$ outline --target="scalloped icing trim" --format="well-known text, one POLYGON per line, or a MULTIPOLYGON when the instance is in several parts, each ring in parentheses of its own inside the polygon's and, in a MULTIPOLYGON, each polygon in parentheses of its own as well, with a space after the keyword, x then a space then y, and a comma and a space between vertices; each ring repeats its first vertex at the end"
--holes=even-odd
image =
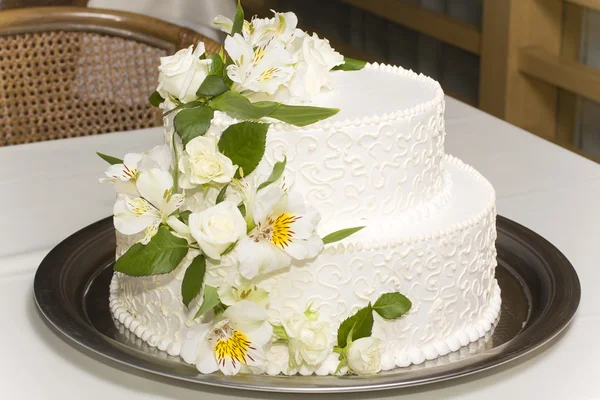
POLYGON ((500 315, 501 307, 501 290, 496 279, 495 279, 495 287, 489 303, 482 313, 481 319, 472 323, 468 326, 440 341, 420 347, 414 347, 407 350, 402 350, 393 355, 395 367, 407 367, 413 364, 418 365, 428 360, 432 360, 458 350, 463 347, 475 342, 485 336, 492 328, 496 323, 500 315))
MULTIPOLYGON (((404 119, 411 119, 428 111, 438 106, 444 99, 444 93, 439 83, 435 80, 425 75, 416 73, 398 66, 394 66, 387 64, 371 63, 367 63, 364 68, 383 71, 401 77, 415 80, 422 83, 427 87, 435 88, 435 93, 433 99, 416 105, 410 108, 384 114, 333 122, 333 123, 326 120, 320 121, 313 124, 301 127, 273 120, 271 127, 274 131, 303 131, 339 129, 346 127, 353 126, 357 127, 362 126, 377 125, 382 122, 389 122, 404 119)), ((212 120, 212 124, 223 127, 242 121, 229 117, 226 113, 218 112, 212 120)))
MULTIPOLYGON (((477 182, 485 186, 489 193, 488 205, 477 215, 459 223, 457 223, 448 228, 439 230, 431 234, 401 238, 391 241, 379 241, 365 242, 352 240, 352 236, 338 243, 326 246, 324 250, 332 254, 340 254, 346 252, 352 253, 353 252, 368 251, 372 249, 387 248, 391 249, 397 247, 435 239, 468 229, 476 225, 490 214, 495 211, 496 201, 495 190, 486 178, 471 166, 466 164, 456 157, 446 154, 442 162, 451 165, 468 174, 477 182)), ((430 202, 417 206, 425 210, 431 207, 430 202)), ((442 201, 446 201, 445 206, 450 201, 450 197, 442 201)), ((451 193, 446 196, 451 196, 451 193)))
MULTIPOLYGON (((412 365, 418 365, 428 360, 432 360, 458 350, 480 339, 490 332, 500 316, 501 306, 501 290, 496 279, 494 289, 489 303, 483 312, 481 319, 471 324, 465 328, 440 341, 420 347, 414 347, 407 350, 401 350, 393 354, 394 365, 381 370, 389 370, 396 367, 403 368, 412 365)), ((137 321, 125 308, 118 297, 118 291, 119 285, 117 275, 114 273, 110 286, 110 308, 114 318, 135 335, 149 345, 174 356, 180 356, 181 345, 168 338, 158 339, 155 330, 137 321)), ((335 371, 329 371, 330 376, 335 371)), ((311 370, 307 375, 313 374, 311 370)))
POLYGON ((159 337, 155 328, 146 325, 140 322, 129 312, 121 301, 119 294, 120 287, 118 273, 114 273, 110 283, 109 294, 109 307, 114 318, 122 324, 134 334, 149 345, 167 353, 173 356, 180 356, 181 344, 174 341, 172 337, 159 337))

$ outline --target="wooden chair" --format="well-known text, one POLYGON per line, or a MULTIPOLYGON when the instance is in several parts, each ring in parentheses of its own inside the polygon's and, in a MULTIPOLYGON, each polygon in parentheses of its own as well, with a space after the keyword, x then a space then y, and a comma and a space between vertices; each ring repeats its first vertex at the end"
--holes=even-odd
POLYGON ((218 52, 219 44, 189 29, 150 17, 124 12, 74 7, 42 7, 0 11, 0 146, 38 141, 144 128, 162 125, 160 111, 148 105, 148 97, 157 87, 159 58, 200 41, 204 42, 208 53, 218 52))
POLYGON ((89 0, 0 0, 0 10, 4 10, 20 8, 36 7, 59 6, 81 6, 85 7, 89 0))

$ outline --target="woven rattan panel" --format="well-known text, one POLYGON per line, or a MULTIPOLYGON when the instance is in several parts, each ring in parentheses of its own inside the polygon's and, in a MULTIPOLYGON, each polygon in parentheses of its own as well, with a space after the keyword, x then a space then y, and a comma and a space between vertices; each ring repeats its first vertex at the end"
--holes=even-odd
POLYGON ((143 128, 161 125, 159 110, 149 106, 148 97, 155 89, 157 82, 159 58, 166 55, 165 50, 127 39, 88 32, 65 32, 59 31, 0 36, 0 145, 6 145, 143 128))

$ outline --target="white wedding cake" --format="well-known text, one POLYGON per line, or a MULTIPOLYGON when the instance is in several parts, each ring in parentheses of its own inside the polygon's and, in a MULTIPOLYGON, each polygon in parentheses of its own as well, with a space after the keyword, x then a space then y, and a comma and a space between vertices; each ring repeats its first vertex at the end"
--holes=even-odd
POLYGON ((201 45, 162 59, 157 94, 165 116, 165 144, 143 154, 129 154, 109 168, 106 179, 116 183, 118 197, 115 207, 118 258, 110 290, 110 307, 115 319, 144 341, 195 366, 202 372, 286 374, 369 374, 431 360, 479 340, 490 331, 500 312, 500 289, 494 276, 496 264, 495 192, 489 182, 474 169, 444 152, 444 94, 438 82, 399 67, 362 63, 339 56, 326 41, 297 30, 294 14, 284 13, 270 19, 245 22, 217 19, 229 34, 222 55, 204 57, 201 45), (207 76, 218 76, 211 88, 207 76), (259 65, 273 54, 269 65, 259 65))

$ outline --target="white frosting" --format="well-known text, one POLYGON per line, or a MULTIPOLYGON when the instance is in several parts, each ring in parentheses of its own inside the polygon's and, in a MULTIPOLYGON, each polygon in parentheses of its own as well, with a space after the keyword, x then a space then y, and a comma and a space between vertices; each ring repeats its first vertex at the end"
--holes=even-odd
MULTIPOLYGON (((376 315, 373 334, 382 341, 382 369, 388 369, 421 363, 449 353, 478 340, 490 330, 500 311, 500 290, 494 277, 496 262, 495 194, 493 188, 477 171, 451 156, 444 156, 444 97, 437 82, 397 67, 368 65, 365 70, 333 74, 333 91, 316 97, 315 104, 341 108, 340 114, 304 129, 277 123, 270 127, 265 158, 255 174, 268 175, 275 161, 287 156, 289 170, 295 174, 294 189, 304 194, 306 201, 319 210, 323 218, 319 228, 320 235, 348 226, 365 225, 365 229, 341 242, 330 245, 314 260, 297 264, 260 282, 270 293, 270 317, 274 322, 293 312, 302 312, 309 303, 322 320, 330 323, 333 338, 341 321, 385 292, 400 291, 414 303, 409 313, 394 321, 386 321, 376 315)), ((137 278, 115 273, 110 287, 110 307, 115 318, 142 340, 173 355, 179 354, 187 329, 198 322, 190 320, 198 303, 189 310, 181 302, 181 279, 191 260, 191 255, 172 273, 160 276, 137 278)), ((332 374, 337 366, 337 356, 332 353, 321 365, 314 367, 301 366, 299 374, 332 374)), ((123 254, 134 240, 117 233, 117 255, 123 254)), ((212 123, 225 126, 234 121, 220 113, 212 123)), ((289 371, 273 362, 269 364, 268 374, 289 371)), ((172 121, 167 119, 165 140, 172 138, 172 121)))

